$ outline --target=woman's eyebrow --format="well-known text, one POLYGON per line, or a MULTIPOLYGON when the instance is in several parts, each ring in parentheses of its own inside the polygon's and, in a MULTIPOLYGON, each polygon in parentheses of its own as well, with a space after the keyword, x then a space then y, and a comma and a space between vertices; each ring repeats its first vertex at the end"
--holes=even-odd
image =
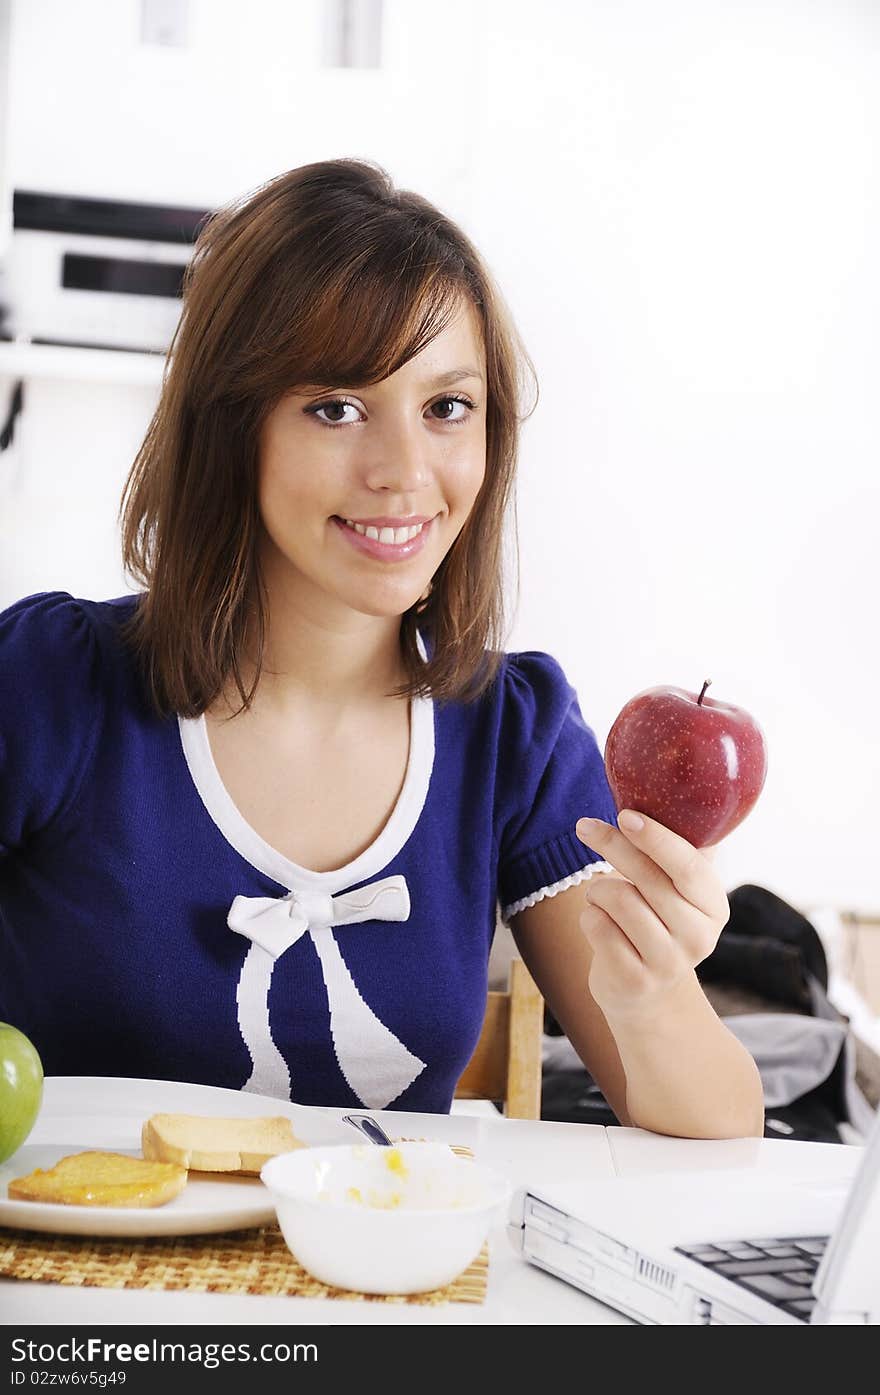
MULTIPOLYGON (((452 369, 431 379, 422 381, 418 389, 422 391, 445 387, 464 380, 474 379, 484 383, 484 376, 477 368, 466 366, 452 369)), ((303 385, 294 390, 298 395, 310 395, 335 390, 343 390, 343 385, 341 380, 332 383, 303 385)), ((364 384, 359 388, 351 383, 352 390, 363 390, 364 384)))
POLYGON ((483 381, 483 375, 478 369, 470 367, 454 368, 445 373, 439 375, 433 379, 422 384, 423 388, 447 386, 462 380, 473 378, 483 381))

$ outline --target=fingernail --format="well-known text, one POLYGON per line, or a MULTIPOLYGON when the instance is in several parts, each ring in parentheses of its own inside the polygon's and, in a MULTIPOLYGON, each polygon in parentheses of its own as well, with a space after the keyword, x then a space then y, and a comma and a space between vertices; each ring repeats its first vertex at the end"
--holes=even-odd
POLYGON ((618 826, 625 831, 636 832, 644 827, 644 821, 642 817, 630 810, 623 810, 618 817, 618 826))
POLYGON ((599 821, 589 817, 582 817, 577 821, 575 829, 576 834, 581 840, 586 842, 599 821))

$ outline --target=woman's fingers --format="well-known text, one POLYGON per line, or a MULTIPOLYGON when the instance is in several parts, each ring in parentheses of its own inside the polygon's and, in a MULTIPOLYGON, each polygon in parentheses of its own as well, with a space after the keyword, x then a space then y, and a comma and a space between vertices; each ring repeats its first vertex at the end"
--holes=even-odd
POLYGON ((594 956, 600 955, 606 964, 611 964, 624 992, 628 987, 634 991, 639 987, 645 967, 635 947, 620 927, 602 907, 592 902, 588 902, 581 914, 580 921, 581 927, 592 948, 594 956))
POLYGON ((627 881, 605 876, 597 876, 588 882, 585 893, 586 904, 592 911, 600 911, 626 939, 640 959, 648 968, 661 975, 672 966, 672 960, 678 958, 677 946, 668 928, 645 901, 636 887, 627 881))
POLYGON ((628 811, 623 812, 619 829, 599 819, 585 818, 579 820, 576 827, 577 836, 637 887, 645 899, 665 924, 670 925, 670 918, 680 897, 702 915, 723 926, 729 916, 727 898, 709 859, 691 844, 660 823, 644 815, 636 815, 642 826, 634 830, 627 826, 628 811))

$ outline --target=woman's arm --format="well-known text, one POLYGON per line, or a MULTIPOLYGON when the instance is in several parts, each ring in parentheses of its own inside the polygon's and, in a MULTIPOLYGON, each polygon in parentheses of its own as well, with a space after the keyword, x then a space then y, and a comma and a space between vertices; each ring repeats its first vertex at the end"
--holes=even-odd
POLYGON ((626 832, 597 820, 581 820, 577 835, 618 871, 597 874, 586 883, 545 899, 515 916, 510 926, 518 947, 549 1006, 620 1121, 661 1133, 687 1137, 716 1138, 762 1135, 764 1115, 761 1080, 753 1059, 715 1014, 696 979, 695 966, 710 953, 730 913, 726 896, 707 856, 655 821, 644 817, 642 829, 626 832))

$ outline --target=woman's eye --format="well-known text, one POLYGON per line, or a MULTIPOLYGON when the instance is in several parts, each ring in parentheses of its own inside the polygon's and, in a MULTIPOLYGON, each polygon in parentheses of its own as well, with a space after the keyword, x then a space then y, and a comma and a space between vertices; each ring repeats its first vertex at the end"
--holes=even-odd
POLYGON ((349 424, 354 418, 346 419, 343 414, 348 409, 357 416, 357 410, 353 404, 342 400, 336 400, 315 406, 309 410, 327 424, 335 426, 349 424), (330 414, 328 418, 321 417, 319 413, 326 413, 330 414))
POLYGON ((434 403, 431 409, 433 411, 438 408, 459 408, 463 409, 454 415, 447 412, 436 419, 453 422, 463 420, 468 414, 469 410, 473 410, 473 404, 468 400, 464 398, 448 397, 434 403))

